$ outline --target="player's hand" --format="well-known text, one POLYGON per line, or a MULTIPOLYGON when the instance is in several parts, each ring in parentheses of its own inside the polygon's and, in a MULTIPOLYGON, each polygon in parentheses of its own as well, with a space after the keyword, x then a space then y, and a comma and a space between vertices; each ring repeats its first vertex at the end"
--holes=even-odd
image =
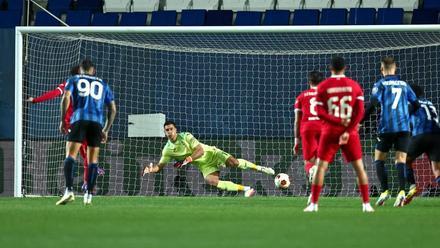
POLYGON ((339 141, 339 145, 344 145, 348 143, 349 139, 349 133, 347 132, 345 132, 340 136, 339 141))
POLYGON ((351 121, 351 119, 342 119, 341 122, 342 125, 346 127, 348 127, 351 121))
POLYGON ((68 133, 68 129, 66 123, 63 121, 61 121, 59 125, 59 129, 62 134, 66 134, 68 133))
POLYGON ((33 97, 29 97, 24 101, 28 102, 33 103, 34 98, 33 97))
POLYGON ((108 132, 102 131, 101 136, 101 143, 103 143, 103 144, 107 142, 108 138, 108 132))
POLYGON ((293 150, 293 154, 295 154, 295 155, 299 153, 299 147, 301 142, 299 138, 295 138, 293 150))
POLYGON ((181 168, 187 164, 191 163, 193 160, 191 156, 189 156, 183 161, 179 161, 174 164, 174 167, 177 168, 181 168))
POLYGON ((145 167, 143 171, 143 175, 141 176, 144 176, 146 174, 154 173, 154 168, 153 163, 150 163, 149 165, 145 167))

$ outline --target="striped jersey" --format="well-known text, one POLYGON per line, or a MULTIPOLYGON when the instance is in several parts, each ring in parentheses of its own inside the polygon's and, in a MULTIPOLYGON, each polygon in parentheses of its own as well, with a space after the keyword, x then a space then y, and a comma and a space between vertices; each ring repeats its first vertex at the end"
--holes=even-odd
POLYGON ((440 133, 440 128, 438 116, 435 106, 429 100, 425 99, 419 99, 420 107, 411 117, 412 135, 415 136, 420 134, 431 133, 440 133))

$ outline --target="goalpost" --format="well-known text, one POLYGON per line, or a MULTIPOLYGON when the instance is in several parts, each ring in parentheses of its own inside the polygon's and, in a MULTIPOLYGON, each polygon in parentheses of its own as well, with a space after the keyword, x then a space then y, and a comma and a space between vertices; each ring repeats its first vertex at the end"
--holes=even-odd
MULTIPOLYGON (((440 102, 440 25, 403 25, 399 26, 310 26, 207 27, 16 27, 15 177, 14 196, 19 197, 26 195, 57 195, 64 187, 62 163, 65 155, 65 137, 58 132, 60 98, 34 105, 23 101, 28 97, 34 97, 55 88, 69 76, 70 68, 84 58, 90 58, 97 66, 97 75, 108 82, 114 91, 118 113, 110 134, 110 141, 101 147, 100 164, 107 173, 97 181, 97 195, 142 195, 215 196, 232 195, 205 184, 201 175, 192 165, 178 170, 168 165, 161 173, 141 177, 142 167, 150 162, 158 162, 166 140, 160 130, 165 118, 176 121, 179 131, 189 131, 203 143, 215 146, 239 158, 243 158, 288 174, 292 182, 290 189, 281 191, 275 188, 272 177, 246 170, 223 168, 220 175, 225 179, 255 187, 259 195, 305 196, 309 193, 301 156, 293 156, 293 104, 299 93, 307 88, 307 72, 317 69, 329 75, 327 65, 332 55, 341 55, 347 59, 348 67, 347 75, 361 82, 367 103, 373 83, 380 78, 379 66, 381 57, 391 54, 397 58, 398 73, 405 81, 425 86, 426 96, 438 107, 440 102)), ((328 171, 323 194, 329 196, 354 196, 358 194, 354 172, 338 154, 328 171)), ((376 114, 360 128, 366 168, 374 196, 379 185, 372 163, 376 133, 376 114)), ((417 160, 416 178, 422 190, 428 187, 432 176, 431 169, 425 158, 417 160)), ((75 171, 74 189, 79 193, 82 182, 82 162, 79 158, 75 171)), ((397 177, 391 156, 387 162, 392 190, 397 191, 397 177)))

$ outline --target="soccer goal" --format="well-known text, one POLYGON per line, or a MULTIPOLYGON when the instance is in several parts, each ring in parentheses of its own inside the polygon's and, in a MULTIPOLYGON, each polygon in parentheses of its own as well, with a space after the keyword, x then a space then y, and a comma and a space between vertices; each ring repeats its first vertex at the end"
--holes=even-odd
MULTIPOLYGON (((69 76, 70 68, 84 58, 89 58, 96 64, 98 76, 107 81, 114 91, 118 112, 108 143, 102 146, 100 164, 107 172, 97 180, 97 194, 106 195, 224 196, 230 195, 205 184, 202 176, 195 167, 189 166, 178 170, 169 165, 160 173, 142 177, 143 166, 150 162, 158 162, 166 140, 160 130, 164 119, 176 121, 179 131, 189 131, 203 143, 215 146, 239 158, 243 158, 288 174, 293 184, 286 190, 275 189, 272 177, 246 170, 224 168, 220 173, 223 178, 255 187, 260 196, 307 196, 308 190, 302 156, 293 156, 293 104, 297 95, 307 88, 307 72, 318 69, 329 75, 327 65, 333 54, 345 57, 349 66, 347 75, 362 83, 367 102, 374 82, 380 78, 380 58, 386 55, 395 55, 398 65, 398 73, 406 81, 424 86, 427 96, 438 108, 440 100, 440 25, 402 26, 234 27, 17 27, 16 35, 15 196, 32 195, 57 195, 64 188, 63 163, 65 155, 65 137, 58 132, 60 98, 37 104, 29 104, 23 100, 54 89, 69 76)), ((323 194, 329 196, 354 196, 358 194, 354 172, 339 153, 327 172, 323 194)), ((373 195, 377 192, 378 183, 372 163, 376 133, 376 114, 360 128, 363 143, 364 159, 373 195)), ((426 158, 421 158, 416 165, 416 178, 421 188, 429 187, 432 172, 426 158)), ((81 191, 83 168, 80 158, 75 169, 75 190, 81 191)), ((397 192, 397 176, 390 156, 388 163, 393 190, 397 192)))

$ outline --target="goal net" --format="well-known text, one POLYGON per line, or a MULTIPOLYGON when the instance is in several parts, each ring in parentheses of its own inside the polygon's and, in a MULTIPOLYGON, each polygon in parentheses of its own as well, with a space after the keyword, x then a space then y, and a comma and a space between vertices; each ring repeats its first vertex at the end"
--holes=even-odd
MULTIPOLYGON (((398 74, 406 81, 424 86, 427 97, 438 107, 440 100, 440 29, 431 27, 387 27, 386 31, 378 27, 364 28, 344 27, 344 32, 333 27, 299 28, 294 27, 222 28, 104 28, 100 29, 62 28, 49 29, 25 28, 19 29, 22 39, 17 39, 18 79, 17 83, 16 156, 16 195, 55 195, 64 189, 63 162, 65 155, 65 137, 58 132, 60 98, 32 105, 23 101, 28 97, 34 97, 54 89, 69 76, 70 68, 86 57, 96 64, 97 75, 109 83, 115 95, 118 112, 108 143, 101 146, 100 164, 105 170, 105 176, 98 177, 96 190, 99 195, 231 196, 236 194, 221 191, 205 183, 200 172, 193 165, 177 170, 170 164, 160 173, 141 177, 142 168, 150 162, 158 162, 163 147, 167 141, 161 130, 164 118, 176 121, 179 131, 189 131, 203 143, 215 146, 233 155, 288 174, 293 182, 288 190, 276 189, 271 176, 248 170, 221 168, 221 178, 254 187, 261 196, 305 196, 309 193, 302 156, 293 156, 293 104, 299 93, 308 88, 307 75, 310 70, 321 70, 329 77, 328 62, 333 55, 342 55, 350 66, 346 74, 360 82, 368 103, 373 83, 380 78, 380 58, 386 55, 394 55, 398 63, 398 74)), ((355 173, 338 152, 327 173, 323 194, 329 196, 358 196, 355 173)), ((372 161, 376 136, 376 114, 360 128, 364 154, 364 160, 370 181, 372 195, 376 195, 379 187, 372 161)), ((429 189, 432 178, 431 167, 424 156, 416 162, 416 179, 423 192, 429 189)), ((387 162, 392 191, 396 192, 398 187, 397 173, 394 168, 394 158, 390 157, 387 162)), ((82 161, 79 155, 75 170, 75 191, 81 192, 83 170, 82 161)))

